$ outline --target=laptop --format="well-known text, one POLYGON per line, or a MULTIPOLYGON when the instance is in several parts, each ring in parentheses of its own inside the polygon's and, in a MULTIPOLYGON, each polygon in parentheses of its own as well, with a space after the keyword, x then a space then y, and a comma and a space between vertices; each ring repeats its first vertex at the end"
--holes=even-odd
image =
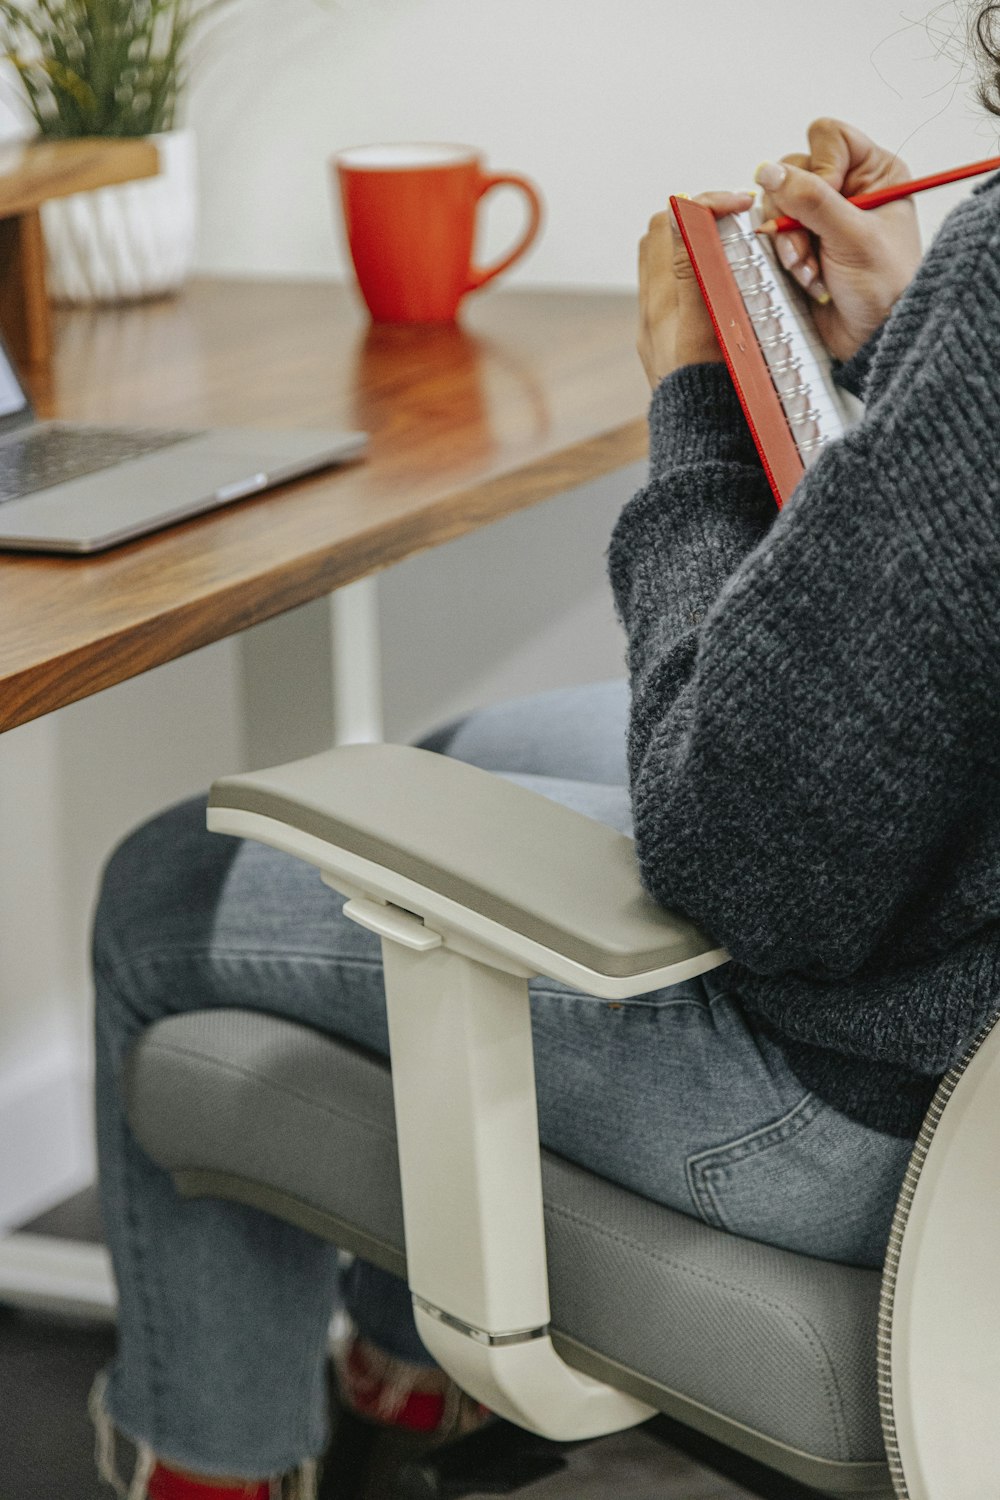
POLYGON ((270 488, 292 478, 356 457, 365 448, 366 434, 352 431, 306 430, 213 429, 200 431, 38 422, 5 347, 0 340, 0 548, 86 555, 270 488))

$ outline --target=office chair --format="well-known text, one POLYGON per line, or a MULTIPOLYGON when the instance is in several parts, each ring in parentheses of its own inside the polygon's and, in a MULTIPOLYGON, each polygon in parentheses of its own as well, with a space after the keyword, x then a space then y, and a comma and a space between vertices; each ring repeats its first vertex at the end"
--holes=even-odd
POLYGON ((166 1018, 148 1029, 129 1057, 128 1113, 139 1140, 185 1195, 213 1195, 260 1207, 408 1279, 420 1334, 430 1352, 466 1391, 518 1426, 554 1439, 579 1439, 625 1429, 659 1411, 824 1496, 976 1500, 1000 1493, 1000 1456, 992 1427, 1000 1410, 1000 1299, 995 1292, 1000 1202, 991 1173, 1000 1155, 1000 1036, 988 1026, 938 1088, 901 1189, 884 1272, 830 1263, 727 1234, 648 1200, 538 1148, 527 981, 542 973, 612 1002, 674 983, 725 962, 728 955, 642 892, 631 841, 614 830, 484 771, 424 750, 392 745, 346 746, 276 769, 220 780, 211 791, 209 828, 261 841, 314 864, 325 882, 347 897, 346 914, 382 936, 393 1068, 351 1045, 277 1017, 225 1009, 166 1018))

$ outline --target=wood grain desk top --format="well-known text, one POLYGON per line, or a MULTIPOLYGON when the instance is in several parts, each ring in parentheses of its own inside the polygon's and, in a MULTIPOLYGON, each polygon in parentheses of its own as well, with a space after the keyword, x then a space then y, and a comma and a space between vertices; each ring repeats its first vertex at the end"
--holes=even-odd
POLYGON ((58 317, 56 359, 47 387, 33 390, 40 416, 187 425, 362 428, 371 434, 368 457, 90 558, 60 558, 0 552, 0 730, 13 727, 323 594, 402 559, 641 458, 646 450, 645 413, 649 394, 635 351, 635 298, 619 293, 501 291, 469 301, 462 327, 372 327, 349 291, 330 282, 195 281, 180 299, 115 310, 65 312, 58 317))

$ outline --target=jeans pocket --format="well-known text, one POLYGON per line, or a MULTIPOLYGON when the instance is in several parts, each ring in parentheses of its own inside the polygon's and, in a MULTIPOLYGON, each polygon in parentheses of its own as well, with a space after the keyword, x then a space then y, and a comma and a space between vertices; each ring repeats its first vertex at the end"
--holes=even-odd
POLYGON ((808 1092, 783 1115, 743 1135, 689 1156, 685 1164, 688 1186, 695 1212, 705 1223, 740 1236, 827 1259, 874 1267, 882 1263, 894 1206, 913 1142, 890 1137, 852 1120, 808 1092))
POLYGON ((770 1196, 784 1170, 779 1156, 780 1149, 806 1129, 823 1106, 814 1094, 808 1093, 786 1114, 762 1127, 728 1142, 688 1157, 687 1174, 690 1191, 700 1217, 711 1226, 735 1233, 748 1233, 739 1221, 746 1219, 746 1211, 759 1208, 761 1198, 770 1196))

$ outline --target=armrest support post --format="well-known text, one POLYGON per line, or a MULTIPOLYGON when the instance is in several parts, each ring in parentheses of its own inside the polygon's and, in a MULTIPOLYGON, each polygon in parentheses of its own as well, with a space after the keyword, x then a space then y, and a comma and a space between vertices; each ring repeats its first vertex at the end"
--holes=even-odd
POLYGON ((651 1415, 651 1408, 568 1367, 556 1353, 548 1336, 549 1300, 528 985, 526 978, 488 966, 444 946, 420 949, 382 938, 409 1279, 420 1336, 432 1354, 468 1392, 500 1414, 543 1435, 567 1440, 626 1428, 651 1415))
POLYGON ((410 1289, 423 1300, 473 1328, 503 1334, 535 1329, 549 1323, 539 1149, 527 981, 440 948, 422 954, 382 939, 410 1289))

